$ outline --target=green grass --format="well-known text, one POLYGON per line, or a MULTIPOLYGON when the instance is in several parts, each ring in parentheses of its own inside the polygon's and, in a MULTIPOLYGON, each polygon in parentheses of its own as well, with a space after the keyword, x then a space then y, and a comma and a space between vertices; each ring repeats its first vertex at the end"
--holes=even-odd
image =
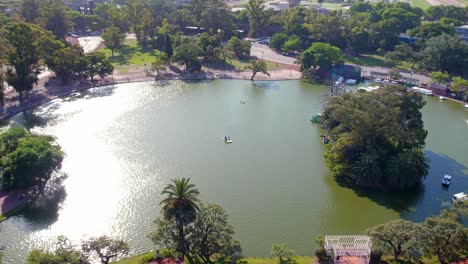
POLYGON ((424 10, 431 6, 431 5, 424 0, 411 0, 411 4, 415 7, 418 7, 424 10))
MULTIPOLYGON (((267 258, 246 258, 242 260, 245 261, 249 264, 278 264, 278 260, 277 259, 267 258)), ((154 253, 146 253, 140 255, 134 256, 129 258, 114 262, 111 263, 116 264, 140 264, 140 262, 141 258, 147 255, 152 255, 153 257, 154 253)), ((316 262, 316 261, 315 257, 307 256, 298 256, 293 259, 296 261, 296 264, 311 264, 316 262)))
POLYGON ((150 252, 148 253, 142 254, 135 256, 124 259, 119 261, 113 262, 111 263, 118 264, 140 264, 140 261, 143 257, 148 256, 154 256, 154 252, 150 252))
POLYGON ((131 39, 125 40, 124 45, 119 49, 114 51, 114 56, 111 56, 111 50, 107 48, 102 49, 99 51, 105 53, 113 65, 115 69, 124 72, 128 71, 130 67, 134 66, 138 66, 149 65, 153 62, 155 57, 159 55, 159 51, 151 48, 142 49, 138 44, 136 40, 131 39))
POLYGON ((7 217, 2 215, 0 215, 0 222, 2 222, 7 219, 7 217))
MULTIPOLYGON (((230 59, 230 64, 236 68, 234 69, 241 71, 251 64, 251 60, 242 60, 232 59, 231 61, 230 59)), ((275 70, 281 68, 281 64, 280 66, 279 64, 267 61, 264 62, 267 64, 267 69, 270 70, 275 70)))
POLYGON ((403 62, 402 64, 395 65, 395 64, 385 59, 385 57, 379 55, 371 54, 360 54, 362 55, 356 57, 350 56, 346 56, 345 58, 345 62, 363 66, 380 67, 395 68, 403 70, 411 70, 411 64, 407 62, 403 62))

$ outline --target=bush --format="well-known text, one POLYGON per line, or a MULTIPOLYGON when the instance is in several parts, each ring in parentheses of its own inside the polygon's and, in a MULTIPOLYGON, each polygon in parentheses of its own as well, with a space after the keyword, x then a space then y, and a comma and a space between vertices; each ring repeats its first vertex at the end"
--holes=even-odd
POLYGON ((160 251, 160 255, 164 258, 174 258, 179 257, 177 252, 176 249, 172 248, 163 248, 158 251, 160 251))
POLYGON ((155 255, 155 253, 151 252, 146 254, 141 257, 138 263, 141 264, 145 264, 156 260, 155 255))
POLYGON ((318 259, 319 263, 325 262, 329 262, 331 258, 327 253, 325 249, 324 248, 320 248, 315 251, 315 255, 318 259))

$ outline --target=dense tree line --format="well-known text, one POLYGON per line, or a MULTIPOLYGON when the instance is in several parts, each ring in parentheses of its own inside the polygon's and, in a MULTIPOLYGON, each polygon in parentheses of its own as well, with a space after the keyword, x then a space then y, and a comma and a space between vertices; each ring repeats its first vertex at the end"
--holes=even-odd
POLYGON ((408 92, 406 88, 398 86, 389 86, 374 92, 361 92, 354 94, 349 93, 331 98, 325 107, 322 124, 333 140, 332 144, 325 154, 326 161, 334 176, 341 181, 368 188, 390 190, 399 190, 408 189, 419 185, 429 169, 428 161, 422 150, 424 146, 427 132, 424 128, 420 110, 425 104, 420 94, 408 92))

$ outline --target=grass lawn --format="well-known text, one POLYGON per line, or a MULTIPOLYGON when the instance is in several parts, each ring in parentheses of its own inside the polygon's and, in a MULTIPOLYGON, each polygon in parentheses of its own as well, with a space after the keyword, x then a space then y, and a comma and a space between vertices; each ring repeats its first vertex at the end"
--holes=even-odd
POLYGON ((402 64, 396 65, 395 64, 391 62, 386 60, 385 57, 378 55, 372 54, 361 54, 361 55, 357 57, 347 56, 345 58, 345 62, 363 66, 379 67, 398 68, 396 69, 407 70, 411 70, 411 65, 407 62, 403 62, 402 64))
MULTIPOLYGON (((246 258, 242 260, 245 261, 249 264, 278 264, 278 260, 277 259, 267 258, 246 258)), ((116 262, 112 262, 112 263, 117 264, 140 264, 140 259, 145 256, 148 255, 154 256, 154 252, 152 253, 148 253, 131 257, 127 259, 121 260, 116 262)), ((315 257, 307 256, 298 256, 293 259, 296 260, 296 264, 310 264, 315 262, 315 257)))
POLYGON ((431 6, 431 5, 424 0, 410 0, 412 5, 415 7, 418 7, 424 10, 431 6))
POLYGON ((158 51, 151 48, 143 49, 138 45, 136 40, 130 39, 126 39, 124 45, 119 49, 114 51, 114 56, 111 56, 111 50, 107 48, 104 48, 98 51, 105 53, 113 65, 115 69, 125 73, 132 66, 142 66, 146 64, 149 65, 153 62, 154 58, 159 55, 158 51))
MULTIPOLYGON (((241 61, 236 59, 232 59, 230 62, 230 64, 234 66, 236 70, 240 70, 241 71, 245 69, 245 67, 249 66, 251 64, 251 60, 243 60, 241 61)), ((275 70, 281 68, 281 65, 280 65, 276 63, 265 61, 267 65, 267 69, 270 70, 275 70)))

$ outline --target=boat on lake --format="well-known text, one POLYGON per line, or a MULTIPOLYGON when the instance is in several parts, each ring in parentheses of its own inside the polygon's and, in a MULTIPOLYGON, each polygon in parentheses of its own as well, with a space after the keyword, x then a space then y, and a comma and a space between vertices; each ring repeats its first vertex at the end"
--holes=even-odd
POLYGON ((429 96, 433 96, 433 92, 431 90, 422 88, 415 86, 413 87, 411 87, 410 91, 411 90, 418 93, 429 96))
POLYGON ((225 137, 227 136, 224 137, 224 141, 227 145, 228 144, 232 143, 232 141, 229 136, 225 137))
POLYGON ((452 198, 452 202, 455 203, 460 203, 465 201, 468 200, 468 195, 463 192, 459 192, 461 193, 454 194, 452 198))
POLYGON ((442 181, 442 185, 444 186, 448 186, 450 185, 452 176, 448 175, 444 175, 444 177, 442 181))
POLYGON ((439 99, 442 100, 446 100, 447 98, 443 96, 439 96, 439 99))

